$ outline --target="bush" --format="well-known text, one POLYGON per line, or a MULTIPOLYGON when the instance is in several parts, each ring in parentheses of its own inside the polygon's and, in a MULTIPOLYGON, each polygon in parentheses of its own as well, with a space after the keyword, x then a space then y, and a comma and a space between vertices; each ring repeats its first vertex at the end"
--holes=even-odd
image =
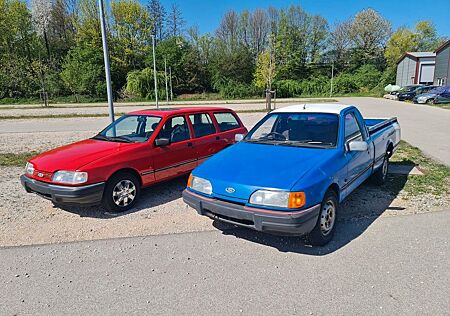
POLYGON ((353 76, 355 82, 357 86, 361 92, 366 92, 372 89, 379 84, 381 77, 382 73, 372 64, 366 64, 357 69, 353 76))
POLYGON ((218 88, 220 95, 225 98, 244 98, 253 97, 261 95, 261 91, 254 86, 250 84, 244 84, 239 82, 231 81, 231 80, 224 83, 220 84, 218 88))
POLYGON ((356 82, 354 75, 353 75, 346 73, 342 73, 335 77, 333 88, 333 92, 339 94, 353 93, 358 92, 359 88, 356 82))
MULTIPOLYGON (((154 80, 153 69, 149 68, 145 68, 142 70, 138 70, 132 71, 127 74, 127 81, 125 89, 125 92, 134 96, 138 96, 142 98, 149 99, 155 99, 154 90, 154 80)), ((157 73, 158 89, 158 94, 161 98, 165 98, 165 86, 163 87, 161 83, 164 83, 164 74, 157 73)))
POLYGON ((280 80, 275 82, 274 83, 274 88, 276 89, 277 93, 277 97, 285 98, 290 97, 297 97, 301 95, 302 93, 302 89, 303 87, 300 81, 292 80, 280 80))

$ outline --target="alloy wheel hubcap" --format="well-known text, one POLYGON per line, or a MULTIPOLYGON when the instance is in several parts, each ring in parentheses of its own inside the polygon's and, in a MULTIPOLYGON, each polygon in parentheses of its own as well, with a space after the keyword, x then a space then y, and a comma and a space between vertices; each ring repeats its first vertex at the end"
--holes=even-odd
POLYGON ((120 180, 116 185, 113 190, 112 194, 113 200, 115 204, 122 207, 127 206, 132 203, 136 196, 136 188, 133 182, 129 180, 120 180))
POLYGON ((328 200, 322 208, 320 221, 320 225, 321 231, 324 236, 328 235, 332 230, 335 222, 336 212, 335 206, 333 202, 328 200))

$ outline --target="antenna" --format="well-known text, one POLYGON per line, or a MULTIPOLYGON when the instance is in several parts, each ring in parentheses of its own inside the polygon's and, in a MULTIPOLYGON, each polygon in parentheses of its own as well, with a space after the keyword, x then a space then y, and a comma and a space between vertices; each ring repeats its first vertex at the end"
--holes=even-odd
POLYGON ((304 104, 303 107, 304 110, 306 110, 306 104, 304 104))

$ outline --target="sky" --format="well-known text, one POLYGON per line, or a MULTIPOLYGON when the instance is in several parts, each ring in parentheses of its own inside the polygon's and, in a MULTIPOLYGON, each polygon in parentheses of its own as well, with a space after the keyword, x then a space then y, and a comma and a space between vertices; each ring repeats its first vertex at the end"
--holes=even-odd
MULTIPOLYGON (((331 26, 335 23, 346 19, 352 16, 360 10, 371 7, 379 12, 392 23, 394 29, 402 26, 413 27, 415 23, 420 20, 431 20, 434 24, 440 36, 450 37, 450 0, 430 0, 426 1, 414 0, 403 1, 387 0, 312 0, 295 1, 281 0, 277 1, 257 0, 161 0, 165 7, 169 8, 172 3, 177 3, 183 12, 183 16, 186 21, 187 26, 198 26, 200 33, 214 32, 225 12, 232 9, 237 11, 250 10, 272 6, 280 8, 286 8, 292 4, 301 5, 309 14, 318 14, 326 18, 331 26)), ((143 3, 147 0, 139 0, 143 3)))

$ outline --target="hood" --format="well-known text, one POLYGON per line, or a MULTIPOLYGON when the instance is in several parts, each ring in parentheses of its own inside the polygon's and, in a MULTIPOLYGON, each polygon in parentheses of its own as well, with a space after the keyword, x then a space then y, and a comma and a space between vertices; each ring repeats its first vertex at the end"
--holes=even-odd
POLYGON ((214 195, 222 196, 226 196, 230 198, 246 200, 255 190, 263 188, 286 190, 290 190, 308 171, 329 159, 336 154, 337 149, 309 148, 303 147, 281 146, 240 142, 220 152, 206 161, 193 171, 193 175, 208 179, 212 183, 214 195), (235 191, 231 193, 227 192, 226 188, 233 188, 235 191))
POLYGON ((110 155, 127 147, 134 144, 130 143, 111 142, 91 139, 88 139, 54 149, 39 155, 29 161, 34 164, 36 169, 38 170, 52 173, 58 170, 77 170, 83 166, 96 160, 110 155))

